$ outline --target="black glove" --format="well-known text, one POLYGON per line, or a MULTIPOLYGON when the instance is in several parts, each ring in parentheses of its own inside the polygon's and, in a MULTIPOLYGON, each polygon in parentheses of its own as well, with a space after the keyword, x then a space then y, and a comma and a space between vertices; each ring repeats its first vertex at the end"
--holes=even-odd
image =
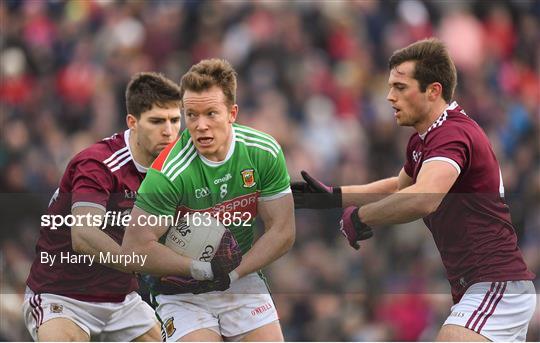
POLYGON ((367 225, 360 220, 358 213, 359 207, 349 206, 344 211, 341 218, 340 223, 340 229, 341 233, 345 236, 351 246, 352 247, 357 250, 360 248, 359 241, 366 240, 373 236, 373 232, 372 228, 367 225))
POLYGON ((323 209, 338 208, 342 208, 342 195, 340 187, 336 187, 328 186, 316 179, 312 177, 305 171, 301 171, 301 174, 305 182, 295 182, 291 183, 291 187, 293 194, 295 208, 323 209))

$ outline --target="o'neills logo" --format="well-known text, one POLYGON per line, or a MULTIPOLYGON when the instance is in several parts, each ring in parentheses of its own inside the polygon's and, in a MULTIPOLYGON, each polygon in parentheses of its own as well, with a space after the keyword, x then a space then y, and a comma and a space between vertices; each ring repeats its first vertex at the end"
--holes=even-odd
POLYGON ((243 182, 243 186, 247 188, 253 187, 256 184, 254 178, 254 169, 246 169, 241 171, 242 178, 243 182))
POLYGON ((251 311, 251 315, 254 316, 260 315, 261 314, 271 309, 272 309, 272 305, 269 303, 267 303, 262 306, 260 306, 251 311))

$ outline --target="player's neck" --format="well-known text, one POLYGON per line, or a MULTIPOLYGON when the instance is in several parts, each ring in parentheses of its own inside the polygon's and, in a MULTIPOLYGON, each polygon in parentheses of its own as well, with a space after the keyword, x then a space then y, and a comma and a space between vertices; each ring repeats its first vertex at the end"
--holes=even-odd
POLYGON ((137 140, 133 132, 131 132, 129 138, 129 148, 133 157, 134 161, 146 168, 150 167, 151 163, 152 163, 154 158, 143 152, 140 147, 137 143, 137 140))
POLYGON ((429 113, 426 117, 426 119, 414 126, 417 132, 421 135, 426 133, 431 126, 441 115, 446 109, 449 105, 445 101, 441 99, 442 100, 436 103, 429 112, 429 113))

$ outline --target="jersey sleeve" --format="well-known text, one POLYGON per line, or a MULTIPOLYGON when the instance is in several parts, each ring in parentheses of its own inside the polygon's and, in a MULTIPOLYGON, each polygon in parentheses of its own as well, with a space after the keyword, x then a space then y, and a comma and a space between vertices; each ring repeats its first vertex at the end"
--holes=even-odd
POLYGON ((424 159, 424 163, 437 160, 447 162, 453 166, 457 170, 459 175, 467 167, 470 156, 470 141, 464 133, 462 129, 455 127, 448 127, 434 131, 429 139, 428 148, 425 152, 424 159))
POLYGON ((150 168, 148 171, 146 176, 140 186, 135 204, 138 207, 151 214, 158 215, 175 215, 177 204, 179 203, 180 191, 164 174, 157 170, 150 168))
POLYGON ((114 185, 114 179, 109 169, 99 161, 91 159, 85 159, 72 164, 73 171, 71 175, 72 183, 72 208, 82 206, 90 206, 99 208, 106 211, 108 200, 114 185))
POLYGON ((262 184, 261 189, 261 200, 271 200, 279 197, 284 194, 291 192, 290 187, 290 177, 288 173, 285 160, 284 155, 280 148, 279 151, 275 158, 272 154, 265 154, 264 167, 260 172, 262 184))

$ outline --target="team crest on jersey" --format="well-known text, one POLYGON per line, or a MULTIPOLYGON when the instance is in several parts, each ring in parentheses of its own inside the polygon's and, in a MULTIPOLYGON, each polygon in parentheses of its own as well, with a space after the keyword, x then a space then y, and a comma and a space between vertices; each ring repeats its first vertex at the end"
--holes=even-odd
POLYGON ((413 158, 414 162, 418 162, 420 159, 422 154, 421 150, 420 152, 414 151, 413 152, 413 158))
POLYGON ((254 169, 245 169, 241 171, 241 172, 243 183, 243 187, 249 188, 254 186, 256 184, 254 178, 254 169))
POLYGON ((167 337, 171 337, 174 333, 176 330, 175 326, 174 325, 174 317, 170 317, 172 318, 167 319, 163 325, 165 333, 166 333, 167 337))
POLYGON ((126 189, 124 191, 124 198, 127 199, 136 199, 137 193, 137 192, 132 190, 126 189))
POLYGON ((53 313, 62 313, 63 311, 63 305, 53 303, 51 304, 50 305, 50 312, 53 313))

